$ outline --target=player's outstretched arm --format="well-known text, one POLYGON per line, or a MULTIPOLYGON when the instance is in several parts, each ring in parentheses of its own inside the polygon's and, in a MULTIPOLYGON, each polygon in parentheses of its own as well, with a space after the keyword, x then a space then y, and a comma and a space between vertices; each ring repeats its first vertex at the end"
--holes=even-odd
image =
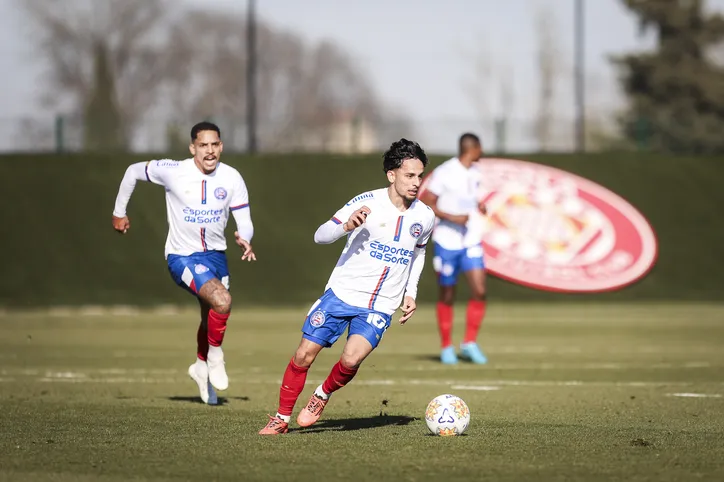
POLYGON ((136 185, 137 181, 147 181, 148 179, 146 172, 147 163, 142 162, 132 164, 128 167, 121 182, 114 206, 112 223, 115 230, 123 234, 127 232, 130 227, 130 222, 126 214, 126 209, 136 185))
POLYGON ((351 214, 348 220, 343 223, 336 217, 333 218, 320 226, 315 233, 314 238, 316 244, 330 244, 336 241, 346 234, 353 231, 364 223, 371 210, 366 206, 362 206, 351 214))

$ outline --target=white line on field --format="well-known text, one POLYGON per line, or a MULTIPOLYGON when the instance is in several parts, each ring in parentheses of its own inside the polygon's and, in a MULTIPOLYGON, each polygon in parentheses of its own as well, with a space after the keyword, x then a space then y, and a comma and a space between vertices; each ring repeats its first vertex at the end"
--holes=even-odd
MULTIPOLYGON (((470 390, 495 390, 505 386, 516 387, 656 387, 692 386, 687 382, 634 382, 598 381, 580 381, 576 380, 562 381, 491 380, 484 381, 485 385, 471 385, 469 381, 461 380, 407 379, 400 380, 380 379, 361 379, 355 381, 355 385, 372 386, 434 386, 465 387, 470 390)), ((182 375, 154 377, 144 375, 141 370, 136 370, 134 376, 111 376, 81 372, 64 371, 60 372, 47 372, 30 380, 45 383, 94 383, 101 384, 168 383, 180 383, 188 378, 182 375)), ((240 377, 239 384, 280 384, 282 380, 275 378, 248 378, 240 377)), ((307 380, 306 385, 316 385, 324 381, 320 380, 307 380)), ((11 378, 1 378, 2 382, 15 381, 11 378)), ((114 375, 123 374, 114 372, 114 375)))
POLYGON ((724 397, 720 394, 713 394, 693 393, 670 393, 666 396, 674 397, 695 398, 721 398, 724 397))
POLYGON ((453 385, 449 388, 456 390, 464 390, 487 391, 494 391, 499 390, 503 387, 497 386, 480 386, 460 385, 453 385))
POLYGON ((490 363, 484 367, 473 365, 459 365, 454 367, 439 365, 385 365, 381 366, 373 365, 368 367, 369 371, 380 372, 389 371, 398 372, 421 371, 444 371, 448 372, 456 370, 582 370, 617 370, 640 369, 678 369, 707 368, 712 367, 712 363, 700 361, 672 363, 619 363, 615 362, 601 363, 550 363, 546 362, 536 363, 490 363))

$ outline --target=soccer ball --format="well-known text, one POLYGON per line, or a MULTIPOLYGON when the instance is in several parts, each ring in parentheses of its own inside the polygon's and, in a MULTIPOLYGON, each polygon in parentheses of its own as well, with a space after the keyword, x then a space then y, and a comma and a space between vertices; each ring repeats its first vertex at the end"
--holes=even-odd
POLYGON ((470 412, 466 403, 460 398, 454 395, 448 394, 444 394, 434 398, 427 406, 425 414, 425 420, 429 429, 432 434, 442 436, 451 436, 460 435, 464 433, 468 426, 470 421, 470 412))

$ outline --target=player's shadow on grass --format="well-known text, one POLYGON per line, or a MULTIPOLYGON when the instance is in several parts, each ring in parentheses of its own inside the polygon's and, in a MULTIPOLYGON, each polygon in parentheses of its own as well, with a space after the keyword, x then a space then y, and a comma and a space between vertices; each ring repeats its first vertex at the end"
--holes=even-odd
MULTIPOLYGON (((171 401, 192 403, 203 404, 201 398, 197 396, 196 397, 190 396, 174 396, 166 398, 171 401)), ((218 397, 217 399, 218 401, 217 406, 221 406, 225 405, 229 403, 229 399, 234 400, 249 401, 249 397, 218 397)))
POLYGON ((388 426, 406 426, 419 418, 403 415, 377 415, 377 416, 357 418, 339 419, 323 419, 309 428, 293 428, 289 430, 290 432, 309 433, 316 433, 328 431, 349 431, 370 429, 388 426))

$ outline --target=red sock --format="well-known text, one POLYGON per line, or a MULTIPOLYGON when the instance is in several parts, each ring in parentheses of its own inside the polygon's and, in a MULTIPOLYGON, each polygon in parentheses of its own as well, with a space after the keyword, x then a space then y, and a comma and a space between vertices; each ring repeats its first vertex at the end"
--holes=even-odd
POLYGON ((197 357, 199 360, 206 361, 209 345, 206 324, 202 321, 199 326, 197 333, 197 357))
POLYGON ((467 307, 466 330, 464 339, 464 343, 473 342, 477 340, 478 333, 484 317, 486 309, 486 301, 470 300, 467 307))
POLYGON ((306 380, 309 367, 299 367, 291 359, 285 371, 280 389, 279 406, 278 413, 285 416, 291 416, 295 404, 304 387, 306 380))
POLYGON ((226 328, 228 319, 231 314, 219 314, 213 310, 209 310, 208 319, 208 337, 207 335, 208 344, 215 347, 221 346, 226 328))
POLYGON ((453 306, 441 302, 437 302, 437 318, 441 341, 442 349, 452 345, 452 340, 453 306))
POLYGON ((341 362, 337 362, 333 367, 330 373, 322 385, 322 389, 325 393, 330 394, 338 390, 347 384, 353 379, 359 368, 348 368, 341 364, 341 362))

